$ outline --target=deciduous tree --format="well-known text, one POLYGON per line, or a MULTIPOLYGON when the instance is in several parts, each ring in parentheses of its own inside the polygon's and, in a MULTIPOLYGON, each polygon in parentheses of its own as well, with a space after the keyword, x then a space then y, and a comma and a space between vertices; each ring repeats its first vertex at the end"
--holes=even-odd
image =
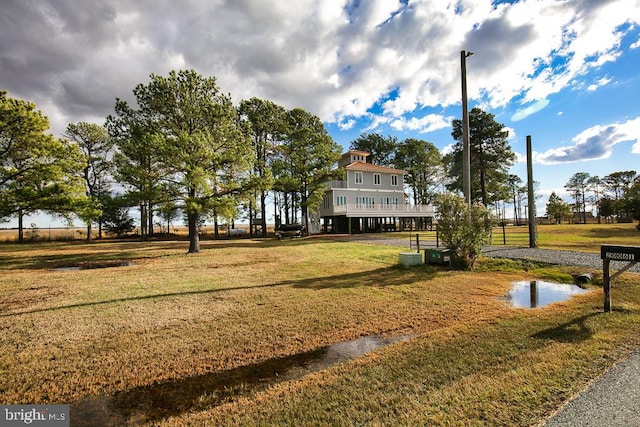
POLYGON ((521 211, 522 205, 522 201, 526 193, 527 188, 523 186, 524 182, 522 180, 519 176, 513 174, 509 174, 506 183, 506 187, 510 197, 513 204, 514 214, 514 224, 519 225, 520 218, 519 214, 521 211))
POLYGON ((114 234, 118 237, 122 237, 134 229, 134 221, 129 215, 129 207, 126 197, 118 196, 113 197, 108 194, 101 197, 102 205, 102 215, 101 220, 104 224, 105 229, 110 233, 114 234))
POLYGON ((626 208, 633 218, 639 221, 639 223, 636 227, 640 232, 640 177, 636 177, 634 181, 629 188, 626 195, 625 202, 625 206, 626 208))

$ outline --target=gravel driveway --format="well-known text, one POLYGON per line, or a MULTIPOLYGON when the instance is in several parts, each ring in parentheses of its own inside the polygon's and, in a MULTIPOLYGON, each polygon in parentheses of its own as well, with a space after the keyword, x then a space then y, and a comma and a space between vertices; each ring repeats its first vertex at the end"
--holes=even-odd
MULTIPOLYGON (((591 253, 562 250, 557 250, 511 246, 491 245, 483 248, 482 254, 489 257, 515 259, 523 259, 567 266, 577 266, 598 269, 602 269, 602 261, 599 253, 591 253)), ((337 240, 360 241, 365 243, 403 247, 409 249, 409 239, 382 238, 369 234, 359 234, 361 235, 341 236, 337 240)), ((617 270, 625 266, 627 262, 611 261, 611 270, 617 270)), ((436 242, 434 241, 421 242, 421 248, 436 248, 436 242)), ((640 264, 637 264, 627 271, 636 272, 640 272, 640 264)))

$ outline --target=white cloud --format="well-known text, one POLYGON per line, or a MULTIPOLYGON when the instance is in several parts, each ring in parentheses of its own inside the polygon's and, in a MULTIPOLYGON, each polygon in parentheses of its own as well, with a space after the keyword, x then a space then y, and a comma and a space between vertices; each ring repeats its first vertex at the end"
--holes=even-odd
POLYGON ((451 143, 442 148, 441 152, 443 156, 453 152, 454 151, 455 143, 451 143))
POLYGON ((537 162, 544 164, 552 164, 601 159, 610 157, 614 146, 623 142, 635 141, 632 147, 632 153, 640 154, 640 117, 621 123, 616 123, 608 125, 598 125, 585 130, 572 139, 573 145, 560 147, 549 150, 543 153, 535 153, 534 157, 537 162))
POLYGON ((588 91, 595 91, 599 88, 608 84, 612 81, 612 79, 607 77, 600 78, 596 83, 589 85, 587 88, 588 91))
POLYGON ((401 131, 407 130, 416 131, 419 133, 426 133, 449 127, 450 127, 453 119, 452 117, 445 117, 441 115, 433 114, 429 114, 420 118, 416 117, 409 118, 401 117, 390 122, 390 126, 394 129, 401 131))
POLYGON ((516 139, 517 137, 516 130, 511 127, 506 126, 502 129, 508 133, 507 139, 512 141, 516 139))
POLYGON ((352 119, 349 119, 342 122, 339 122, 338 125, 341 130, 345 130, 345 131, 353 128, 356 122, 352 119))
POLYGON ((527 163, 527 159, 526 154, 523 154, 519 152, 514 152, 515 156, 515 160, 514 164, 525 164, 527 163))
POLYGON ((544 100, 537 101, 530 105, 524 108, 517 111, 511 118, 512 121, 516 122, 521 120, 543 109, 550 104, 548 99, 542 99, 544 100))
POLYGON ((397 0, 346 1, 286 0, 188 0, 184 2, 159 1, 87 0, 80 9, 72 0, 44 0, 36 2, 14 1, 4 5, 0 28, 0 86, 9 90, 11 95, 33 100, 39 107, 55 105, 58 112, 50 114, 54 131, 58 133, 70 122, 105 116, 112 112, 115 98, 132 99, 131 91, 139 83, 147 83, 151 73, 166 75, 171 69, 193 68, 204 75, 215 76, 222 91, 231 94, 235 102, 254 96, 269 99, 288 108, 302 107, 328 121, 348 126, 358 119, 378 115, 372 123, 391 123, 404 129, 435 129, 440 123, 426 119, 413 120, 408 116, 427 107, 446 107, 460 102, 460 50, 476 52, 467 62, 469 99, 486 98, 488 108, 502 107, 517 97, 524 103, 542 102, 591 70, 618 57, 624 22, 640 23, 640 17, 628 13, 640 9, 640 0, 619 0, 603 2, 569 2, 526 0, 494 7, 491 0, 449 2, 417 0, 405 4, 397 0), (373 112, 374 106, 381 106, 382 111, 373 112))

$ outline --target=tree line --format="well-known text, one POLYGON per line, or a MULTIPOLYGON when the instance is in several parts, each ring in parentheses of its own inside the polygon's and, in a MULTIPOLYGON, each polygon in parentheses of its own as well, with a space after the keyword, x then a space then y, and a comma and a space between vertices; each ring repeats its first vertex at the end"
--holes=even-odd
POLYGON ((586 172, 578 172, 572 175, 564 187, 571 195, 573 203, 566 202, 555 193, 552 193, 547 204, 547 216, 559 223, 565 220, 572 220, 578 223, 587 223, 588 212, 595 217, 598 223, 604 222, 631 222, 635 219, 640 219, 640 177, 635 170, 613 172, 603 177, 593 176, 586 172))
POLYGON ((154 234, 154 218, 161 218, 169 223, 182 215, 189 229, 189 253, 200 252, 198 227, 208 218, 233 221, 242 209, 247 210, 252 221, 259 221, 266 236, 266 217, 255 212, 265 212, 266 192, 273 190, 279 202, 277 212, 288 221, 298 221, 298 215, 305 217, 319 205, 326 180, 340 176, 333 167, 341 155, 341 148, 328 134, 319 118, 299 108, 287 110, 269 101, 254 98, 242 101, 237 108, 232 104, 230 96, 221 92, 214 77, 204 77, 192 70, 170 72, 167 77, 151 74, 149 83, 134 87, 135 106, 116 98, 115 112, 107 117, 104 126, 84 122, 68 125, 64 137, 57 139, 45 133, 49 126, 48 121, 32 103, 8 97, 5 91, 0 92, 0 219, 18 217, 19 241, 23 239, 23 217, 38 210, 70 219, 75 214, 88 226, 87 238, 92 239, 91 227, 97 223, 99 236, 104 228, 119 235, 133 230, 133 221, 128 215, 129 208, 135 206, 140 210, 140 232, 143 239, 154 234))
MULTIPOLYGON (((32 103, 8 97, 6 92, 0 91, 0 219, 18 217, 19 240, 23 240, 23 216, 39 211, 70 218, 77 215, 87 226, 87 238, 91 239, 93 226, 98 226, 98 235, 102 236, 103 229, 118 235, 126 234, 135 227, 129 213, 130 207, 137 207, 140 213, 139 229, 142 240, 154 234, 158 219, 168 226, 181 217, 189 229, 189 252, 199 252, 199 227, 207 220, 213 220, 217 234, 219 220, 229 223, 240 217, 248 219, 252 235, 267 235, 267 203, 272 202, 277 223, 309 222, 309 216, 320 207, 327 180, 343 178, 342 172, 334 167, 343 149, 329 136, 320 118, 300 108, 288 110, 268 100, 252 98, 233 106, 230 95, 221 92, 214 77, 204 77, 192 70, 171 71, 168 76, 151 75, 149 83, 137 85, 133 90, 135 106, 116 98, 114 112, 106 118, 104 125, 83 122, 68 124, 63 138, 57 139, 45 133, 49 126, 48 121, 32 103)), ((406 171, 405 185, 415 204, 431 204, 438 193, 462 191, 462 120, 454 119, 452 125, 453 148, 444 156, 431 142, 412 138, 402 141, 375 133, 363 134, 352 142, 350 148, 371 152, 368 161, 406 171)), ((512 203, 516 222, 526 190, 521 179, 508 173, 516 158, 507 141, 508 131, 489 113, 475 107, 469 112, 472 201, 499 210, 512 203)), ((619 210, 626 193, 620 190, 609 195, 619 210)), ((597 204, 604 213, 608 194, 604 194, 597 204)))
MULTIPOLYGON (((199 252, 198 228, 208 218, 216 224, 220 219, 228 223, 242 215, 249 220, 251 233, 266 236, 266 211, 270 194, 277 222, 309 222, 309 215, 320 206, 327 180, 342 178, 342 172, 334 168, 342 149, 328 134, 319 118, 299 108, 288 110, 270 101, 256 98, 241 101, 237 108, 232 104, 230 96, 221 92, 214 77, 204 77, 192 70, 171 71, 167 77, 151 74, 149 83, 137 85, 133 90, 135 106, 116 98, 114 113, 106 118, 104 125, 83 122, 69 124, 62 139, 45 133, 50 124, 33 103, 8 97, 6 92, 0 92, 0 154, 2 158, 0 219, 18 217, 19 241, 23 239, 23 217, 40 210, 70 219, 75 215, 87 225, 87 238, 92 239, 92 227, 97 225, 100 238, 104 229, 121 236, 135 227, 128 214, 130 207, 138 207, 140 214, 139 230, 142 240, 153 234, 158 218, 168 225, 182 216, 189 229, 189 252, 199 252)), ((458 141, 451 154, 443 157, 432 143, 415 139, 398 142, 395 138, 372 134, 363 135, 352 143, 352 147, 372 152, 369 161, 406 170, 406 183, 416 204, 430 204, 435 193, 462 188, 458 175, 461 147, 461 121, 453 122, 453 137, 458 141)), ((490 114, 475 108, 470 114, 474 167, 479 172, 476 196, 486 204, 494 200, 497 184, 514 159, 506 141, 506 133, 490 114)))

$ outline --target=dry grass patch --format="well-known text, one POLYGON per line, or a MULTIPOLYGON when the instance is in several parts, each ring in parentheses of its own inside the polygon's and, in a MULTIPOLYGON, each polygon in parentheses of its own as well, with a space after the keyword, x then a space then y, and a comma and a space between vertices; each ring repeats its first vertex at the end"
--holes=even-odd
POLYGON ((75 403, 92 396, 114 396, 127 422, 175 425, 256 424, 402 424, 491 420, 494 425, 539 418, 581 385, 582 378, 594 376, 640 341, 630 331, 639 324, 640 294, 631 277, 613 292, 615 313, 609 316, 596 315, 601 296, 597 291, 549 308, 527 311, 509 309, 502 299, 513 280, 536 279, 550 271, 530 264, 527 273, 512 264, 501 272, 492 267, 474 273, 440 270, 430 267, 406 269, 396 267, 400 248, 313 239, 298 239, 281 242, 269 240, 205 241, 200 255, 185 255, 185 242, 1 245, 0 339, 0 401, 10 403, 75 403), (267 360, 292 355, 369 334, 413 335, 418 338, 376 352, 362 359, 294 381, 256 390, 230 388, 221 406, 218 397, 193 392, 219 374, 267 360), (133 261, 131 266, 59 272, 52 267, 88 262, 111 262, 124 259, 133 261), (159 398, 179 405, 135 415, 134 408, 159 398), (492 401, 498 396, 527 406, 521 415, 492 401), (554 389, 567 379, 569 387, 554 389))
POLYGON ((162 426, 199 425, 487 425, 497 426, 535 425, 614 363, 627 355, 640 344, 636 331, 639 325, 637 275, 618 288, 617 300, 622 304, 635 306, 635 313, 620 308, 610 315, 602 313, 597 304, 600 298, 599 292, 581 296, 570 302, 535 310, 512 310, 486 322, 458 324, 424 333, 416 339, 381 350, 358 361, 307 377, 303 380, 278 385, 249 399, 243 399, 207 410, 189 412, 162 422, 162 426))
POLYGON ((109 393, 163 381, 229 369, 267 359, 294 354, 366 334, 411 330, 424 330, 485 317, 487 306, 502 311, 503 303, 491 298, 504 292, 505 283, 475 287, 473 282, 487 282, 478 277, 465 284, 454 273, 431 270, 403 270, 396 267, 398 249, 354 244, 304 240, 275 244, 271 241, 205 242, 203 254, 186 256, 182 245, 163 242, 140 244, 105 244, 39 245, 32 248, 2 246, 2 269, 10 272, 11 282, 2 285, 0 323, 6 333, 2 348, 2 367, 8 374, 1 394, 4 402, 71 402, 90 394, 109 393), (118 259, 119 254, 133 261, 133 266, 74 271, 51 270, 68 256, 75 262, 118 259), (461 286, 474 287, 471 303, 462 304, 461 286), (442 291, 451 295, 443 299, 442 291))

